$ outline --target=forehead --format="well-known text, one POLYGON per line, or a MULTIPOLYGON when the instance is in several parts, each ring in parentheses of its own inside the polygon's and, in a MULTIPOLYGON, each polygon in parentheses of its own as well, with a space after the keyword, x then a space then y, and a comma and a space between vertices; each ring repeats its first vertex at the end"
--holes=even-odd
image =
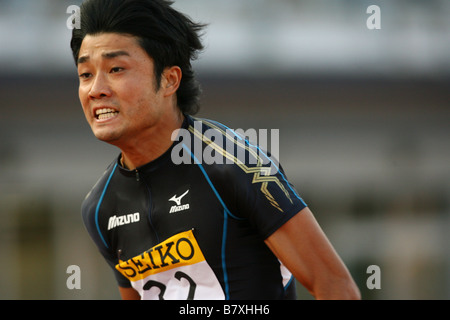
POLYGON ((114 33, 100 33, 102 34, 86 35, 81 45, 78 60, 84 61, 88 59, 101 57, 110 52, 119 51, 126 52, 129 57, 142 58, 146 56, 146 52, 140 46, 137 38, 130 35, 114 33))

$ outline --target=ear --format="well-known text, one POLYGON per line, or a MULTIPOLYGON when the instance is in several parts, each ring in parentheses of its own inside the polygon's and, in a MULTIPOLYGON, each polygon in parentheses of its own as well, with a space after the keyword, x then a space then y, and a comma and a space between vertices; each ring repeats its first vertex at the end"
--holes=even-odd
POLYGON ((162 78, 161 89, 165 90, 164 91, 164 97, 167 97, 175 94, 179 87, 181 80, 182 76, 182 72, 180 67, 176 66, 171 66, 173 67, 168 67, 163 71, 162 78))

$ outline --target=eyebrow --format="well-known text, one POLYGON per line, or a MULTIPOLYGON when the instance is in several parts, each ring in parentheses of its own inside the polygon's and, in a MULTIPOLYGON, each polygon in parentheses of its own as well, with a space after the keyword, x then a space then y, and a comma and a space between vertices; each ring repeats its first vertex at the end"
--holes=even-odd
MULTIPOLYGON (((117 51, 109 52, 102 53, 102 57, 106 59, 112 59, 121 56, 130 56, 130 55, 127 51, 121 50, 117 51)), ((88 62, 90 59, 90 57, 88 56, 82 56, 78 58, 77 62, 80 64, 88 62)))

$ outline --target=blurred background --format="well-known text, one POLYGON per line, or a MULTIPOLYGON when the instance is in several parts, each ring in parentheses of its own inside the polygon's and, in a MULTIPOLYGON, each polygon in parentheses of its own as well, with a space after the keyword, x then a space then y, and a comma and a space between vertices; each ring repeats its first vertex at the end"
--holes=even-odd
MULTIPOLYGON (((210 24, 204 38, 206 49, 195 64, 204 92, 199 116, 213 118, 233 128, 280 129, 280 160, 289 178, 309 205, 360 287, 364 299, 450 299, 450 293, 450 86, 450 0, 439 0, 176 0, 174 6, 198 21, 210 24), (381 271, 381 288, 370 290, 366 284, 369 265, 378 265, 381 271), (365 12, 370 5, 378 5, 381 11, 381 29, 368 29, 366 22, 372 16, 365 12)), ((82 224, 80 212, 81 201, 119 150, 95 139, 85 121, 77 96, 78 80, 69 45, 71 31, 66 27, 68 6, 82 4, 77 0, 0 0, 0 299, 119 299, 119 294, 112 273, 95 248, 82 224), (69 265, 78 265, 81 271, 81 289, 70 290, 66 285, 69 265)), ((299 299, 311 299, 304 289, 299 288, 299 299)))

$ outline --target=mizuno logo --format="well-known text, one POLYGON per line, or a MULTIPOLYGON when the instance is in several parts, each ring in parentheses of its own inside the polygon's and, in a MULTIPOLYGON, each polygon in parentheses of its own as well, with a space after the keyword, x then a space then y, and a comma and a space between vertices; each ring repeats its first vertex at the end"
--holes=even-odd
POLYGON ((170 209, 169 213, 172 213, 189 209, 189 204, 187 204, 181 205, 181 201, 184 196, 189 192, 189 188, 186 192, 181 195, 177 197, 176 195, 172 196, 168 201, 172 201, 176 203, 176 205, 173 205, 170 209))
POLYGON ((116 227, 132 223, 139 222, 140 220, 140 216, 139 212, 136 212, 136 213, 119 216, 115 215, 109 218, 108 226, 108 230, 110 230, 116 227))

